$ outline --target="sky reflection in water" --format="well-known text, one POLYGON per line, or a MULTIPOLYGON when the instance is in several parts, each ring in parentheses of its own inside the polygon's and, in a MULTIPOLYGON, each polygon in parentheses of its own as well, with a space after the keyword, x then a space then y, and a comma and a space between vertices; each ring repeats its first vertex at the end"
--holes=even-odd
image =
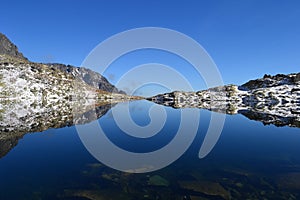
MULTIPOLYGON (((210 199, 226 199, 229 192, 233 199, 244 198, 259 198, 263 196, 275 198, 287 198, 293 195, 297 198, 300 183, 296 181, 300 173, 300 158, 298 153, 300 149, 300 136, 299 128, 279 127, 272 125, 265 126, 260 122, 252 121, 241 115, 228 115, 221 136, 212 151, 203 160, 197 157, 208 127, 210 115, 210 111, 200 110, 200 121, 196 122, 191 119, 189 123, 199 123, 199 128, 196 136, 192 144, 183 156, 167 167, 151 173, 126 175, 125 173, 114 170, 101 164, 90 155, 81 142, 74 126, 57 129, 49 129, 40 133, 26 134, 10 152, 0 159, 0 199, 14 198, 33 199, 67 199, 75 196, 79 198, 89 194, 81 191, 99 191, 98 196, 110 194, 113 199, 121 198, 112 193, 117 191, 128 198, 139 197, 142 190, 151 199, 158 195, 163 199, 197 196, 210 199), (158 179, 155 175, 162 177, 168 181, 168 186, 152 185, 148 181, 158 179), (197 185, 195 181, 201 185, 204 180, 206 185, 219 184, 226 192, 220 190, 219 186, 214 185, 215 191, 210 191, 197 185), (135 184, 140 184, 140 188, 130 191, 135 184), (124 181, 129 191, 124 192, 124 181), (160 195, 154 192, 160 190, 160 195)), ((110 110, 98 120, 106 135, 114 144, 128 151, 140 153, 158 150, 171 141, 176 134, 180 117, 180 109, 175 109, 168 107, 166 109, 168 116, 165 126, 157 135, 147 139, 135 138, 125 134, 116 126, 110 110)), ((145 125, 149 123, 148 109, 153 103, 141 101, 130 103, 132 119, 139 125, 145 125)))

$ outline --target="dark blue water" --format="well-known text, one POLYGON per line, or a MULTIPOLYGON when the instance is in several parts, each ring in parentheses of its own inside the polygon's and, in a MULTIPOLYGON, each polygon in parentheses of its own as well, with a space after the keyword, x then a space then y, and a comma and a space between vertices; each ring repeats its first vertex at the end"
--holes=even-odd
MULTIPOLYGON (((198 158, 198 154, 208 127, 211 113, 205 110, 200 110, 200 122, 190 118, 189 123, 193 124, 198 123, 199 127, 196 135, 191 145, 181 157, 168 166, 156 171, 145 173, 127 173, 113 169, 96 160, 86 149, 82 143, 74 126, 57 129, 50 129, 40 133, 27 133, 10 152, 0 159, 0 199, 123 199, 265 199, 300 199, 300 132, 298 128, 266 126, 259 122, 250 120, 241 115, 227 115, 222 133, 217 143, 209 154, 203 159, 198 158)), ((117 125, 110 111, 98 120, 108 139, 115 145, 129 152, 144 153, 159 150, 172 141, 176 135, 179 126, 181 110, 165 107, 167 118, 165 125, 160 132, 149 138, 136 138, 124 133, 117 125)), ((130 111, 132 119, 139 125, 144 126, 151 122, 147 111, 154 104, 144 101, 130 103, 130 111)), ((112 152, 101 152, 108 155, 112 152)))

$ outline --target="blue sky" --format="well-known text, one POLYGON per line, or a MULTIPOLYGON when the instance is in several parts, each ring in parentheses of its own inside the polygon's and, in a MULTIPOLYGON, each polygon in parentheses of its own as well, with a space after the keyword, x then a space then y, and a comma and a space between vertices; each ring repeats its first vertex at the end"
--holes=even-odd
MULTIPOLYGON (((129 29, 149 26, 169 28, 183 33, 191 37, 201 44, 210 55, 218 67, 225 83, 240 84, 250 79, 261 77, 265 73, 270 74, 300 72, 300 2, 295 0, 279 1, 256 0, 206 1, 199 0, 191 1, 160 1, 138 0, 119 1, 111 0, 104 1, 88 0, 17 1, 11 0, 3 0, 1 4, 0 31, 8 36, 30 60, 38 62, 57 62, 79 66, 92 49, 101 42, 113 35, 129 29)), ((112 70, 104 74, 113 84, 121 73, 117 66, 112 70)), ((155 62, 155 59, 144 59, 148 62, 155 62)), ((200 83, 195 89, 203 89, 200 83)), ((123 62, 124 65, 131 62, 123 62)))

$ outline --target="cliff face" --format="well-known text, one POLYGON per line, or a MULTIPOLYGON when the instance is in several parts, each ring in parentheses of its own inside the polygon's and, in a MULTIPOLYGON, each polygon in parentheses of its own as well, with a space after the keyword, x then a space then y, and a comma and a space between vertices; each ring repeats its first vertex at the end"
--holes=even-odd
POLYGON ((210 110, 215 112, 219 112, 229 114, 235 114, 239 113, 244 115, 250 119, 260 121, 266 124, 274 124, 278 126, 289 126, 300 127, 300 73, 294 74, 282 75, 282 74, 274 76, 267 75, 263 78, 249 81, 241 86, 231 85, 226 85, 196 92, 176 92, 161 94, 148 99, 157 103, 176 108, 184 108, 188 107, 193 108, 201 108, 210 110))
POLYGON ((2 54, 9 55, 20 59, 24 59, 26 60, 28 59, 24 57, 23 54, 19 52, 17 46, 12 43, 6 36, 1 33, 0 34, 0 54, 2 54))
POLYGON ((52 67, 58 69, 67 73, 79 79, 89 85, 95 88, 106 91, 116 93, 126 94, 122 91, 117 89, 114 85, 110 84, 107 79, 98 73, 86 68, 82 67, 76 67, 69 65, 60 64, 56 63, 52 63, 50 64, 46 64, 50 67, 52 67))

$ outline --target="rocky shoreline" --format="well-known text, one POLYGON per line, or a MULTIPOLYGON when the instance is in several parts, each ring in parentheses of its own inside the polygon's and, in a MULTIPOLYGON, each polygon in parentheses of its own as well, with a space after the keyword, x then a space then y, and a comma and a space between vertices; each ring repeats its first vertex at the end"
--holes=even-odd
POLYGON ((195 92, 185 92, 177 91, 169 93, 161 94, 149 98, 147 99, 156 103, 175 108, 200 108, 210 110, 216 112, 230 114, 242 114, 249 118, 261 121, 265 124, 274 124, 278 126, 289 126, 300 127, 300 73, 296 73, 285 75, 281 74, 273 76, 267 75, 260 79, 250 81, 240 86, 232 85, 226 85, 195 92))

